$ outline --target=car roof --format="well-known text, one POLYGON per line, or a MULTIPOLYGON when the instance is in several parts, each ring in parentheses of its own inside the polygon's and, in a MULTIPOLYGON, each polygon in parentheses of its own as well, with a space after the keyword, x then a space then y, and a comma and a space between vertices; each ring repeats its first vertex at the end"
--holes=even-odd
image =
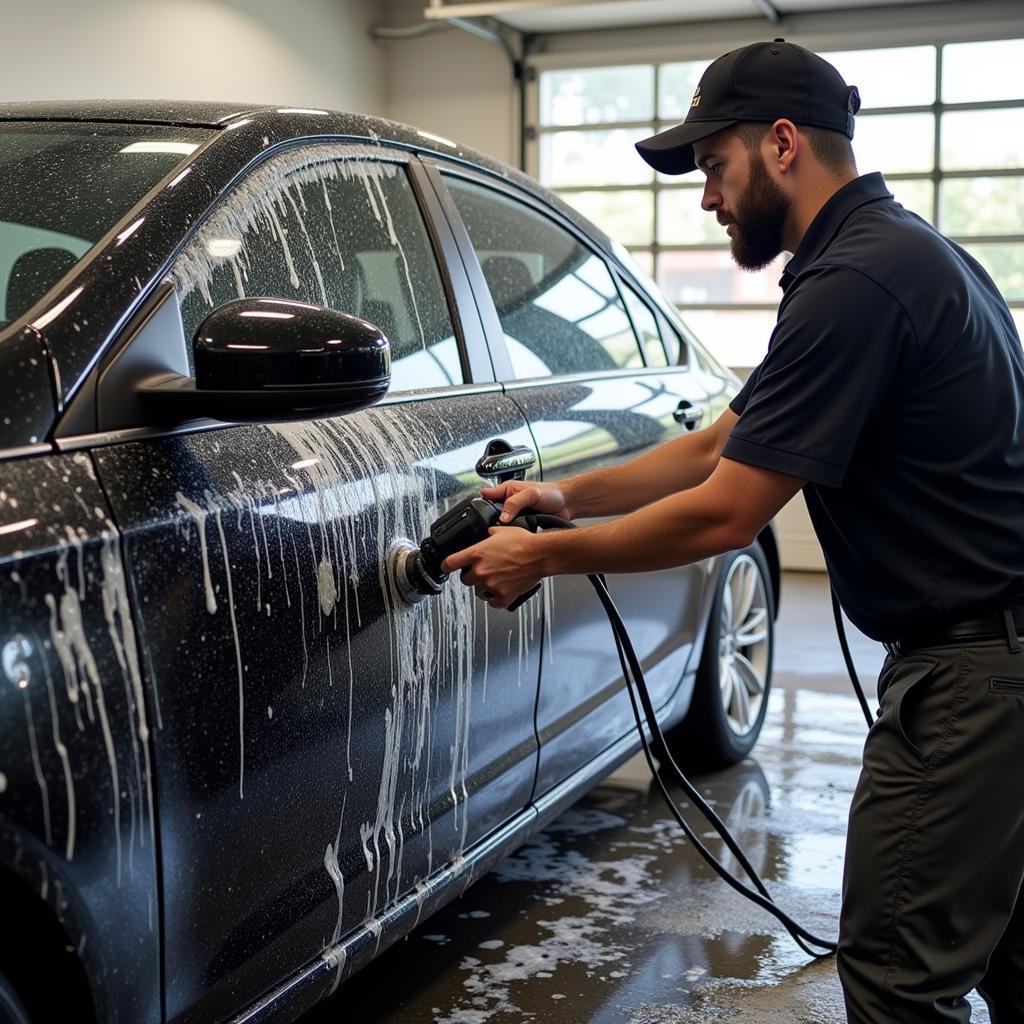
POLYGON ((169 124, 218 128, 234 118, 271 107, 236 102, 151 100, 41 100, 37 101, 9 102, 0 104, 0 120, 111 121, 115 122, 169 124))

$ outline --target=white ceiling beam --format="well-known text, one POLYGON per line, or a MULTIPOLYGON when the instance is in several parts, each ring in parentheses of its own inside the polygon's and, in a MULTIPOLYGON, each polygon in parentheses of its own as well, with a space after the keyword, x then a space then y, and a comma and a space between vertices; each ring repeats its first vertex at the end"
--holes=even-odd
POLYGON ((782 17, 779 11, 770 0, 751 0, 755 7, 766 17, 768 21, 774 24, 780 24, 782 17))
POLYGON ((432 0, 424 12, 424 17, 430 19, 468 18, 475 17, 494 17, 499 18, 510 13, 571 6, 581 6, 585 4, 612 2, 612 0, 549 0, 481 0, 481 2, 467 2, 445 3, 441 0, 432 0))

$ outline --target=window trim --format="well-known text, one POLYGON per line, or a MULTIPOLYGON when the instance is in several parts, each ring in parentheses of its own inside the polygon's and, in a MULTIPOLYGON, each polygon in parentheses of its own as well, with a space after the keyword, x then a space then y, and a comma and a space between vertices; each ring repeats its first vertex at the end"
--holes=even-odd
POLYGON ((655 367, 659 369, 668 369, 672 367, 657 316, 648 299, 645 291, 638 288, 638 283, 633 283, 616 267, 613 272, 619 292, 634 332, 637 337, 643 356, 645 366, 652 366, 648 361, 646 345, 636 322, 629 302, 626 296, 627 289, 652 318, 665 362, 663 366, 655 367))

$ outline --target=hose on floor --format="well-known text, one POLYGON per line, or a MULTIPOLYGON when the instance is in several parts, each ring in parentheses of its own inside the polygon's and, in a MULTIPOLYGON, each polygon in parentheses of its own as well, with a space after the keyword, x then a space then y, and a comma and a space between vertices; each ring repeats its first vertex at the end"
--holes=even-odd
MULTIPOLYGON (((661 795, 672 816, 705 862, 734 890, 776 918, 803 951, 816 960, 835 954, 838 944, 814 935, 782 910, 773 900, 766 886, 723 821, 699 793, 674 760, 659 724, 642 669, 623 620, 612 599, 603 575, 587 575, 609 619, 646 761, 661 795), (673 777, 693 805, 710 824, 737 860, 753 887, 734 875, 706 846, 687 822, 680 807, 668 789, 662 776, 665 770, 673 777), (654 760, 655 754, 663 766, 660 772, 654 760)), ((553 515, 528 513, 532 529, 557 529, 576 528, 572 522, 553 515)), ((843 646, 852 679, 856 679, 845 638, 842 633, 843 646)), ((857 680, 855 685, 863 707, 868 708, 857 680)))

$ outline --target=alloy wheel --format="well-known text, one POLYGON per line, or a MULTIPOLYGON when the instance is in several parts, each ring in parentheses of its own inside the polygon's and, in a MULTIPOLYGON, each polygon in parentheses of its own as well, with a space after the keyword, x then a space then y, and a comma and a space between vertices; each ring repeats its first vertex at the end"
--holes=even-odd
POLYGON ((727 572, 721 606, 719 637, 719 684, 721 701, 730 730, 739 737, 748 735, 758 722, 767 687, 766 680, 770 658, 771 633, 766 585, 758 565, 749 554, 740 554, 733 560, 727 572))

